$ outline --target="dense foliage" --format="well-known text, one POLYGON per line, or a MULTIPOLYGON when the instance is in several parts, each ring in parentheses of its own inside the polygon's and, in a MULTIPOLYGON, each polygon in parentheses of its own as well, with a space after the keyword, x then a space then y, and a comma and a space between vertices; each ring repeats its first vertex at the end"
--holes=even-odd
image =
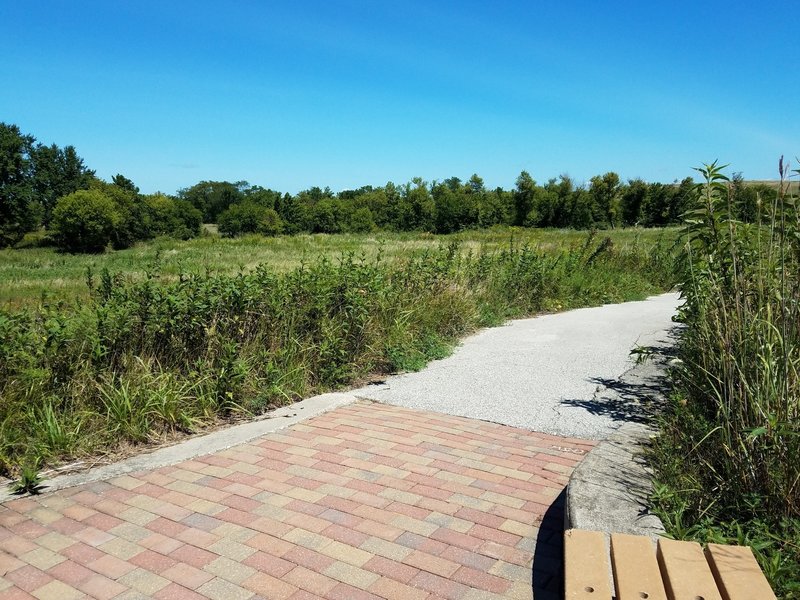
POLYGON ((218 225, 220 234, 227 236, 234 236, 249 233, 258 233, 265 236, 273 236, 282 232, 282 225, 280 217, 274 209, 251 201, 247 201, 232 205, 219 214, 218 225))
POLYGON ((17 126, 0 122, 0 247, 16 243, 28 232, 42 224, 48 224, 57 199, 80 189, 86 189, 94 173, 86 168, 73 147, 60 148, 55 145, 47 146, 36 143, 33 136, 22 134, 17 126))
POLYGON ((687 244, 682 267, 681 288, 686 301, 680 316, 686 325, 679 346, 681 362, 676 371, 678 390, 654 454, 660 482, 656 502, 669 532, 676 536, 751 545, 780 597, 800 599, 800 215, 796 197, 788 193, 787 170, 781 163, 782 186, 760 202, 745 191, 739 177, 729 181, 715 164, 700 169, 706 179, 698 202, 687 214, 687 244))
POLYGON ((521 172, 513 190, 496 189, 488 191, 479 175, 473 175, 466 183, 455 177, 438 182, 429 183, 417 178, 399 187, 391 183, 381 187, 365 186, 355 190, 345 190, 335 194, 328 188, 312 187, 293 196, 239 182, 235 184, 205 181, 179 192, 179 196, 187 200, 204 213, 206 219, 216 219, 226 235, 257 232, 258 214, 267 209, 274 210, 279 218, 277 229, 286 233, 350 233, 367 232, 379 229, 393 231, 422 231, 445 234, 470 229, 504 225, 585 229, 595 227, 604 228, 635 225, 660 226, 676 223, 695 197, 696 187, 690 178, 675 184, 649 184, 639 179, 623 183, 615 173, 594 177, 587 186, 578 186, 566 175, 539 186, 527 172, 521 172))
MULTIPOLYGON (((669 184, 648 183, 638 179, 623 182, 613 171, 593 177, 587 184, 578 185, 566 174, 540 185, 525 170, 520 174, 513 189, 487 189, 477 173, 464 183, 458 176, 430 183, 416 177, 404 185, 367 186, 335 193, 328 188, 312 187, 292 196, 245 182, 203 181, 177 192, 177 198, 156 193, 155 197, 142 196, 132 181, 118 173, 108 185, 87 169, 73 147, 35 145, 33 136, 23 135, 16 126, 0 123, 0 247, 17 243, 25 233, 41 226, 57 229, 51 221, 59 199, 82 189, 97 188, 116 202, 120 220, 108 238, 113 247, 122 248, 160 234, 185 239, 200 233, 198 222, 217 223, 222 234, 228 236, 256 233, 266 235, 308 233, 358 233, 382 230, 398 232, 420 231, 444 234, 499 225, 587 229, 639 225, 653 227, 679 223, 681 214, 693 203, 697 189, 691 178, 669 184)), ((772 193, 768 185, 746 185, 740 177, 734 181, 742 210, 740 218, 751 221, 759 198, 772 193)), ((100 251, 96 238, 68 240, 59 233, 52 238, 68 251, 100 251)), ((89 225, 76 229, 76 235, 94 228, 89 225)), ((72 200, 71 211, 79 210, 72 200)))
POLYGON ((52 237, 58 246, 69 251, 102 251, 114 238, 122 222, 122 215, 115 202, 100 190, 79 190, 63 197, 58 201, 52 215, 52 237))
POLYGON ((282 274, 265 267, 237 275, 185 274, 176 279, 160 279, 156 265, 143 277, 129 278, 104 272, 87 274, 92 293, 90 302, 42 304, 22 310, 0 310, 0 473, 20 474, 24 465, 51 463, 86 454, 113 451, 122 444, 141 443, 177 432, 191 431, 216 421, 264 411, 267 407, 345 385, 374 373, 421 368, 428 359, 444 355, 457 338, 472 329, 545 309, 579 306, 637 298, 668 287, 669 256, 658 247, 634 245, 623 249, 593 237, 566 249, 543 252, 507 239, 501 250, 472 252, 451 244, 388 261, 381 255, 366 260, 346 254, 334 262, 326 258, 282 274))
POLYGON ((160 194, 144 196, 130 180, 120 174, 114 175, 111 185, 99 179, 87 168, 72 146, 62 147, 37 144, 32 136, 22 134, 17 126, 0 123, 0 247, 17 244, 26 233, 43 226, 47 229, 50 241, 63 250, 71 252, 100 252, 110 245, 117 249, 128 247, 135 242, 162 235, 185 239, 199 235, 203 214, 190 203, 160 194))

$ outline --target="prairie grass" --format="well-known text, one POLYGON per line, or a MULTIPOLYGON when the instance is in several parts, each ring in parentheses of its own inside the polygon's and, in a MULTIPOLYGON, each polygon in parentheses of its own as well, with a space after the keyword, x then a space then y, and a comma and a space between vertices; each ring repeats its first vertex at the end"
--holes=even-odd
MULTIPOLYGON (((677 537, 750 544, 780 597, 800 599, 800 365, 800 217, 796 198, 784 184, 770 197, 761 199, 759 219, 750 225, 736 221, 729 182, 716 164, 699 169, 705 178, 700 205, 687 215, 686 246, 682 264, 681 289, 686 300, 681 317, 687 325, 679 346, 681 363, 676 369, 677 391, 654 451, 658 480, 655 503, 670 533, 677 537)), ((789 172, 781 164, 781 176, 785 179, 789 172)))
MULTIPOLYGON (((641 298, 671 288, 673 231, 660 243, 634 232, 614 232, 609 235, 544 233, 537 237, 505 231, 445 237, 399 235, 386 237, 326 236, 282 240, 246 239, 224 243, 207 240, 176 247, 204 255, 208 248, 221 248, 229 263, 221 269, 204 269, 198 259, 194 270, 177 268, 165 275, 166 248, 142 273, 141 264, 154 257, 130 259, 128 270, 97 269, 82 277, 88 290, 71 300, 53 298, 0 310, 0 473, 19 475, 31 464, 50 465, 78 457, 113 452, 116 448, 153 443, 218 423, 247 417, 312 394, 342 388, 376 374, 419 369, 429 360, 447 355, 460 337, 475 329, 539 312, 641 298), (232 256, 255 260, 262 245, 271 249, 272 262, 251 268, 243 265, 234 268, 232 256), (308 244, 319 253, 302 258, 302 244, 308 244), (534 238, 547 248, 530 245, 534 238)), ((100 257, 119 267, 118 253, 100 257)), ((48 260, 75 260, 48 253, 48 260)), ((129 252, 155 252, 143 247, 129 252)))
MULTIPOLYGON (((38 234, 31 234, 20 249, 0 249, 0 306, 10 307, 63 300, 89 297, 86 282, 87 269, 99 274, 104 268, 115 273, 142 276, 156 265, 161 280, 173 280, 187 274, 234 274, 250 272, 262 265, 283 273, 326 257, 333 257, 350 252, 373 260, 380 251, 387 262, 419 250, 432 249, 443 243, 459 241, 461 252, 497 249, 506 244, 511 236, 521 244, 527 244, 546 252, 559 251, 581 242, 587 233, 573 230, 550 230, 499 227, 491 230, 469 231, 445 236, 424 233, 324 234, 267 237, 252 235, 235 238, 222 238, 208 231, 201 237, 186 241, 163 238, 140 244, 128 249, 92 255, 61 253, 54 248, 37 246, 38 234)), ((621 251, 634 245, 649 246, 677 236, 678 229, 648 229, 637 228, 604 231, 621 251)))

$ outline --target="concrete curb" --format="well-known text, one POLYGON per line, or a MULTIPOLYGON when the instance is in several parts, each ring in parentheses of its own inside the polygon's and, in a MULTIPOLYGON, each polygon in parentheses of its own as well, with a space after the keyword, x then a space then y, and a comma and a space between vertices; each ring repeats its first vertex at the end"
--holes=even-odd
MULTIPOLYGON (((358 397, 343 393, 329 393, 306 399, 288 406, 279 408, 258 420, 240 424, 189 439, 167 447, 160 448, 149 453, 137 455, 119 462, 102 466, 81 472, 56 476, 45 480, 40 492, 46 493, 79 485, 108 479, 132 472, 158 468, 174 464, 200 456, 220 451, 277 431, 334 409, 359 401, 358 397)), ((0 504, 20 496, 12 493, 6 488, 0 491, 0 504)))
POLYGON ((643 447, 654 432, 646 426, 632 423, 623 425, 607 440, 600 443, 588 454, 571 475, 567 490, 565 509, 567 528, 644 535, 656 539, 666 532, 661 520, 647 509, 648 499, 652 491, 651 473, 641 455, 643 447))
POLYGON ((566 492, 565 515, 566 528, 571 528, 600 531, 611 534, 615 532, 649 536, 654 540, 666 533, 662 521, 648 509, 648 499, 652 492, 652 472, 644 461, 643 453, 657 431, 651 426, 652 416, 664 404, 669 351, 672 339, 667 339, 650 349, 652 353, 649 360, 634 367, 622 375, 614 385, 598 391, 594 398, 598 407, 612 407, 624 423, 607 439, 600 442, 584 459, 572 473, 566 492))

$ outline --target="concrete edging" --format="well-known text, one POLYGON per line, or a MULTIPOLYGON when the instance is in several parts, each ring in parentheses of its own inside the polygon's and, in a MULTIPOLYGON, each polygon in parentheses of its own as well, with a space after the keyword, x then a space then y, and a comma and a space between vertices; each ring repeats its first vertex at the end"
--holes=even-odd
POLYGON ((659 517, 649 511, 648 501, 653 489, 652 472, 646 464, 643 453, 656 431, 652 426, 652 415, 664 405, 667 377, 669 340, 663 340, 650 349, 652 353, 649 360, 635 366, 625 373, 613 384, 597 392, 595 399, 598 407, 611 406, 621 415, 622 424, 609 438, 600 442, 573 471, 566 491, 565 514, 566 528, 649 536, 655 540, 666 532, 659 517))
POLYGON ((609 439, 601 442, 590 452, 572 473, 567 489, 565 507, 567 528, 601 531, 607 533, 623 533, 649 536, 655 540, 666 532, 660 518, 649 511, 647 505, 652 489, 652 475, 641 456, 643 448, 653 433, 651 429, 641 424, 625 423, 609 439))
MULTIPOLYGON (((344 393, 328 393, 306 399, 270 412, 263 418, 253 421, 235 425, 195 437, 114 463, 71 474, 60 475, 45 479, 40 492, 46 493, 79 485, 110 479, 127 473, 163 467, 246 443, 260 436, 275 432, 315 416, 358 401, 357 397, 344 393)), ((20 496, 7 489, 1 489, 0 494, 0 504, 20 496)))

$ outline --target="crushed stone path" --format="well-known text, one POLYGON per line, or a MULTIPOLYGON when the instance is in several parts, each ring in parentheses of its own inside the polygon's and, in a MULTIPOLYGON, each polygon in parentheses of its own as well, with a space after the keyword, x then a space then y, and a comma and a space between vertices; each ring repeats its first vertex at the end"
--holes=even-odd
POLYGON ((638 345, 645 347, 669 343, 669 331, 675 326, 671 319, 680 303, 679 293, 669 293, 639 301, 588 308, 512 321, 503 326, 484 330, 465 340, 450 357, 430 363, 423 371, 390 377, 383 383, 370 385, 351 391, 356 396, 407 407, 481 419, 554 434, 592 439, 607 439, 624 421, 625 415, 604 406, 597 398, 607 386, 613 386, 620 376, 634 365, 629 352, 638 345))
POLYGON ((72 600, 77 598, 254 600, 258 598, 299 600, 308 598, 409 600, 462 599, 555 599, 559 597, 563 490, 572 470, 594 443, 433 412, 358 401, 232 448, 167 466, 32 497, 16 499, 0 505, 0 599, 72 600))

